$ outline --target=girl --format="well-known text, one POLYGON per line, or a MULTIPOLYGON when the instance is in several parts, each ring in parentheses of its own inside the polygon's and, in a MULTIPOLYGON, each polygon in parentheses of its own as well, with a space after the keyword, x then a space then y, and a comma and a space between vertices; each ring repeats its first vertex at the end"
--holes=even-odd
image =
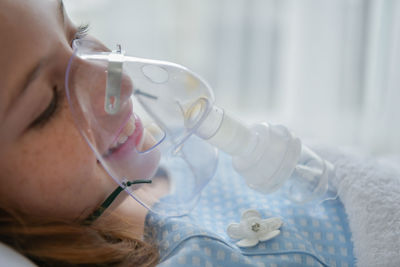
MULTIPOLYGON (((86 221, 115 189, 115 183, 109 176, 76 128, 69 108, 64 86, 66 69, 73 52, 71 47, 74 40, 84 38, 96 42, 103 52, 108 49, 86 33, 86 27, 73 25, 65 13, 62 2, 57 0, 0 0, 0 31, 3 37, 0 47, 0 169, 0 241, 9 245, 41 266, 153 266, 160 262, 164 266, 211 266, 215 264, 219 266, 304 266, 337 265, 350 266, 354 264, 350 231, 342 204, 337 200, 325 204, 322 214, 311 214, 312 206, 296 207, 281 198, 258 195, 246 187, 238 175, 228 173, 210 182, 196 208, 189 216, 182 218, 162 218, 150 213, 135 200, 122 193, 103 215, 89 225, 86 221), (238 222, 238 212, 249 208, 258 210, 244 212, 243 220, 281 216, 285 218, 280 235, 272 241, 257 245, 259 240, 266 241, 262 235, 252 243, 254 249, 241 249, 231 245, 231 241, 226 235, 226 226, 231 222, 238 222), (157 246, 143 241, 146 235, 159 240, 157 246)), ((159 197, 163 195, 163 180, 153 186, 159 187, 159 197)), ((251 231, 258 233, 261 224, 251 224, 251 231)), ((157 167, 153 164, 146 167, 146 172, 155 172, 157 167)), ((83 86, 90 79, 82 74, 80 82, 83 86)), ((151 138, 145 138, 144 146, 153 146, 151 138)), ((222 162, 220 166, 233 169, 222 162)))
POLYGON ((98 265, 117 265, 154 266, 158 260, 157 251, 153 246, 142 241, 143 228, 146 211, 134 199, 121 196, 111 208, 114 212, 106 214, 90 226, 81 224, 83 220, 96 209, 115 188, 115 184, 108 176, 75 127, 69 111, 64 88, 65 70, 72 53, 71 45, 74 39, 81 38, 86 34, 86 28, 73 25, 65 12, 61 1, 51 0, 0 0, 0 31, 2 35, 0 58, 1 73, 0 80, 0 174, 0 224, 0 240, 13 247, 41 266, 98 265))

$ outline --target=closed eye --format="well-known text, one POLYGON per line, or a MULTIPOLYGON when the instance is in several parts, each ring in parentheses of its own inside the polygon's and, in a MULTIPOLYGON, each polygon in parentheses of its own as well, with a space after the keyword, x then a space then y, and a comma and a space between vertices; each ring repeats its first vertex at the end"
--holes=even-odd
POLYGON ((35 128, 44 126, 51 118, 57 110, 59 101, 59 94, 56 86, 54 86, 52 92, 53 92, 53 96, 47 108, 30 124, 29 128, 35 128))

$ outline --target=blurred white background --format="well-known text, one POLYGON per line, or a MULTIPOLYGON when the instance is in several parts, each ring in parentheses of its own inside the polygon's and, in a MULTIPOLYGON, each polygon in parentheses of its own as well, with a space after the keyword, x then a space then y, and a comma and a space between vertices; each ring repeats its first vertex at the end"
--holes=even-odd
POLYGON ((188 67, 205 78, 214 89, 217 104, 248 122, 264 121, 285 124, 299 136, 332 145, 354 146, 376 154, 400 153, 400 1, 392 0, 177 0, 63 0, 71 17, 77 24, 90 22, 90 32, 112 48, 119 42, 128 53, 135 56, 172 61, 188 67))

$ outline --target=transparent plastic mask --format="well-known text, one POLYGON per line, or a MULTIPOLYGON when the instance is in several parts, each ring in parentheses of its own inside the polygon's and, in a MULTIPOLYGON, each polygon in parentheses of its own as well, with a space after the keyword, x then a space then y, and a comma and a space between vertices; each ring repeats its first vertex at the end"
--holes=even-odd
POLYGON ((72 113, 79 130, 94 152, 98 160, 111 177, 141 204, 156 213, 173 216, 185 214, 195 205, 201 191, 215 173, 217 162, 217 149, 193 134, 209 112, 214 102, 214 96, 209 86, 198 76, 184 67, 172 63, 125 56, 122 51, 109 51, 96 41, 85 39, 73 41, 74 53, 69 62, 66 74, 66 90, 72 113), (136 184, 126 188, 126 184, 138 180, 151 180, 152 184, 136 184))

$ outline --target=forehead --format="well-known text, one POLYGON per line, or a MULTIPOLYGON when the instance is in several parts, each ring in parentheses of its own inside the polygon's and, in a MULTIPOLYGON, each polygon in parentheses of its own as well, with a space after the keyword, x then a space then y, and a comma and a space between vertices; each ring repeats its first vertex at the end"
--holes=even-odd
POLYGON ((15 50, 21 46, 30 47, 34 47, 39 43, 41 38, 43 39, 53 32, 54 27, 60 18, 57 9, 58 5, 58 1, 54 0, 0 0, 0 33, 8 38, 2 38, 1 46, 2 50, 15 50))
POLYGON ((55 40, 59 35, 60 29, 60 19, 58 9, 58 1, 54 0, 0 0, 0 36, 3 37, 0 44, 0 115, 5 111, 1 108, 4 108, 13 96, 14 90, 9 89, 18 87, 29 69, 44 55, 45 51, 49 49, 49 45, 54 44, 51 40, 55 40))

